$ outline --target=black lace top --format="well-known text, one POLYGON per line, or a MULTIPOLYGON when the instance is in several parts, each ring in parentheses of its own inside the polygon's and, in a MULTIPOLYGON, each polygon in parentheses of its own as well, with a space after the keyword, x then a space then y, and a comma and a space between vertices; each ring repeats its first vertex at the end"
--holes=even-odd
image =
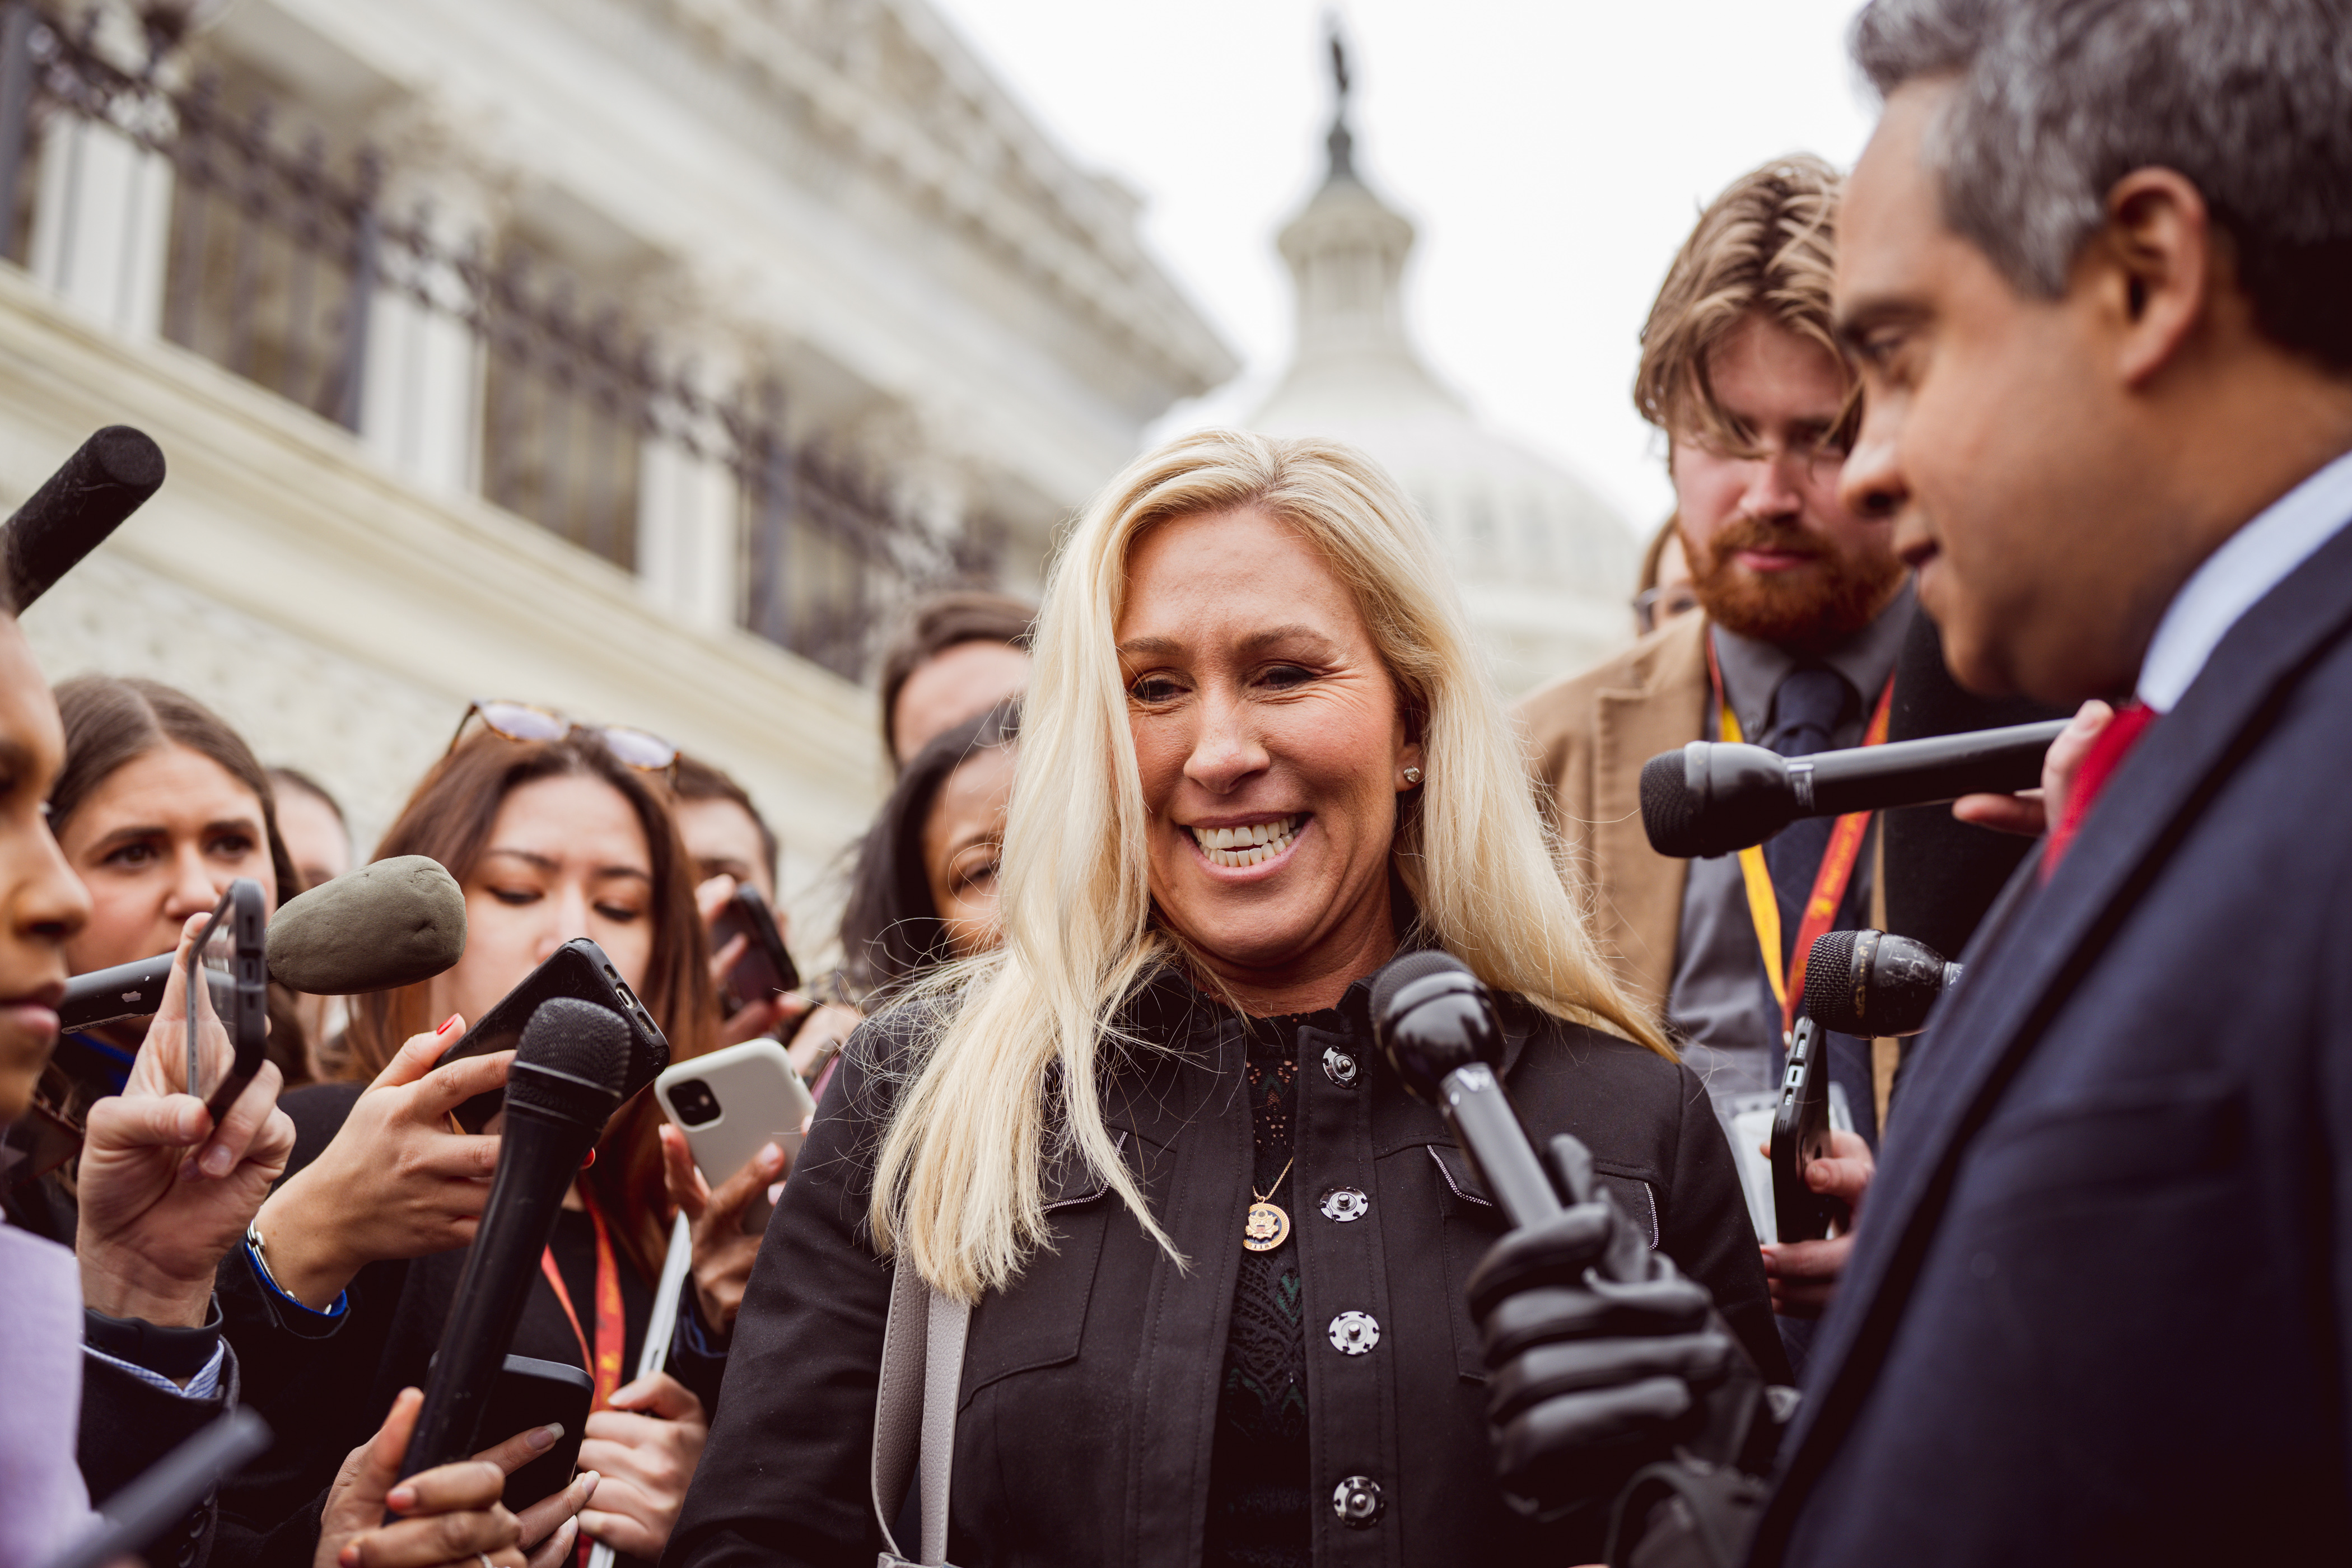
POLYGON ((1311 1562, 1306 1353, 1296 1227, 1303 1222, 1302 1201, 1284 1167, 1293 1159, 1299 1027, 1345 1028, 1334 1012, 1253 1020, 1246 1058, 1247 1090, 1252 1109, 1255 1150, 1253 1192, 1265 1194, 1290 1215, 1294 1235, 1267 1253, 1242 1249, 1244 1215, 1234 1215, 1233 1244, 1241 1253, 1213 1453, 1204 1558, 1206 1568, 1304 1568, 1311 1562))

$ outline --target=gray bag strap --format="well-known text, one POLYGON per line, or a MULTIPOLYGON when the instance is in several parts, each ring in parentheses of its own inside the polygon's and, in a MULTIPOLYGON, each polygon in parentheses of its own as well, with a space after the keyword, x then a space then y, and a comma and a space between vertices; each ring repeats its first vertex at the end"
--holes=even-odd
POLYGON ((970 1307, 931 1289, 910 1263, 895 1266, 878 1382, 870 1479, 873 1507, 887 1550, 877 1558, 877 1568, 945 1568, 954 1428, 970 1307), (910 1482, 919 1473, 920 1519, 919 1558, 911 1561, 901 1555, 891 1529, 910 1482))

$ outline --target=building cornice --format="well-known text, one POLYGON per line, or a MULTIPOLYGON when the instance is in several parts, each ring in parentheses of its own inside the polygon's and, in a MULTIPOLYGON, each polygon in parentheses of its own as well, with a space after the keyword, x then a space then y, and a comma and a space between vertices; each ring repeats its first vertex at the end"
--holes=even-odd
POLYGON ((1237 359, 1144 251, 1137 237, 1138 198, 1113 179, 1082 170, 1057 150, 923 0, 631 0, 722 65, 754 73, 778 107, 907 199, 1055 297, 1117 348, 1143 358, 1183 395, 1206 391, 1236 373, 1237 359))

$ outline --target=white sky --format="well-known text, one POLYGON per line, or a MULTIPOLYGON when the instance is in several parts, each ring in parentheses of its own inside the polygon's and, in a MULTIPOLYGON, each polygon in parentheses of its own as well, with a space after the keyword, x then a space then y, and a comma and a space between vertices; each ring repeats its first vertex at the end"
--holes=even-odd
POLYGON ((1858 0, 1356 0, 1335 7, 1297 0, 931 0, 1079 164, 1113 173, 1147 196, 1146 241, 1245 363, 1234 384, 1171 413, 1158 434, 1246 415, 1270 387, 1290 349, 1290 285, 1272 237, 1321 177, 1329 105, 1322 18, 1336 13, 1349 41, 1358 170, 1421 230, 1408 287, 1410 319, 1426 360, 1494 424, 1583 474, 1643 532, 1672 505, 1657 447, 1629 402, 1639 330, 1665 268, 1704 201, 1746 169, 1787 151, 1811 150, 1850 167, 1874 116, 1846 64, 1843 36, 1858 0))

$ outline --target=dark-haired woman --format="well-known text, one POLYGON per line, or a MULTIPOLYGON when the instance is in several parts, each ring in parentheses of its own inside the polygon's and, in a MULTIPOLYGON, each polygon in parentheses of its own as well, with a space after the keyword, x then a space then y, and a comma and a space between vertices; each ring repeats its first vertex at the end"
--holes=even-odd
POLYGON ((1014 698, 962 722, 932 740, 908 765, 860 848, 840 931, 846 979, 871 1007, 885 1004, 894 991, 941 963, 987 952, 997 943, 996 885, 1016 747, 1019 703, 1014 698))
MULTIPOLYGON (((227 1506, 257 1525, 321 1489, 320 1460, 380 1419, 396 1388, 424 1382, 496 1159, 497 1138, 453 1131, 447 1112, 503 1079, 510 1053, 434 1068, 464 1030, 568 939, 593 938, 668 1037, 675 1060, 707 1050, 716 1017, 690 864, 678 840, 661 774, 639 747, 625 760, 595 731, 518 739, 495 723, 473 729, 427 776, 379 846, 379 857, 424 853, 446 864, 465 891, 469 931, 464 959, 436 980, 359 999, 348 1037, 352 1072, 373 1081, 323 1086, 290 1101, 299 1140, 289 1179, 263 1207, 243 1315, 279 1345, 309 1339, 298 1385, 259 1390, 257 1399, 282 1435, 261 1475, 234 1489, 227 1506)), ((700 1451, 719 1361, 689 1355, 679 1377, 632 1378, 652 1316, 669 1219, 655 1131, 659 1112, 647 1094, 623 1107, 569 1197, 511 1348, 514 1353, 586 1366, 598 1384, 579 1464, 601 1478, 580 1528, 629 1558, 658 1557, 700 1451)))
MULTIPOLYGON (((211 910, 234 879, 258 882, 269 909, 300 887, 278 832, 270 781, 244 740, 210 709, 176 689, 146 679, 85 674, 55 689, 67 746, 64 763, 49 798, 50 823, 68 862, 91 896, 92 919, 67 945, 70 971, 79 974, 170 952, 188 917, 211 910)), ((140 1020, 64 1037, 57 1065, 71 1076, 83 1100, 119 1089, 147 1026, 140 1020)), ((289 1086, 309 1082, 313 1075, 290 1000, 272 988, 269 1053, 289 1086)))

